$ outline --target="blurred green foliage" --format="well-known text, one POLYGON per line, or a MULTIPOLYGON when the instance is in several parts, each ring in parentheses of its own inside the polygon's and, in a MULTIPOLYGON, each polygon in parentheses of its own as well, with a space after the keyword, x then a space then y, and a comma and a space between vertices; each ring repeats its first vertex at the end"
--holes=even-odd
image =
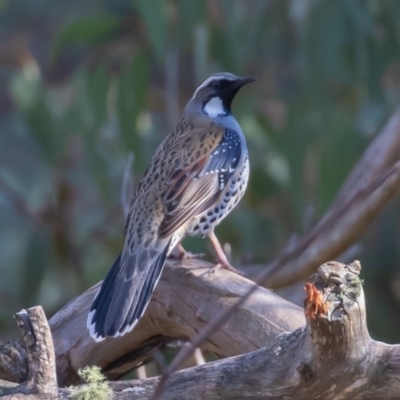
MULTIPOLYGON (((216 231, 222 240, 231 244, 234 263, 266 262, 271 260, 294 234, 302 233, 324 213, 346 176, 400 99, 400 3, 396 0, 367 1, 355 0, 127 0, 41 1, 0 0, 0 235, 0 332, 3 339, 11 335, 13 327, 12 314, 22 308, 42 303, 50 316, 70 299, 103 277, 121 249, 124 220, 121 204, 121 189, 130 153, 135 157, 131 174, 136 184, 160 142, 175 124, 182 108, 198 83, 210 73, 223 70, 257 77, 257 82, 240 93, 234 104, 234 111, 248 139, 251 161, 251 180, 244 201, 216 231)), ((400 279, 399 212, 396 203, 366 233, 357 257, 362 260, 367 296, 369 324, 374 337, 399 343, 400 279)), ((187 239, 186 244, 193 252, 209 249, 203 240, 187 239)))

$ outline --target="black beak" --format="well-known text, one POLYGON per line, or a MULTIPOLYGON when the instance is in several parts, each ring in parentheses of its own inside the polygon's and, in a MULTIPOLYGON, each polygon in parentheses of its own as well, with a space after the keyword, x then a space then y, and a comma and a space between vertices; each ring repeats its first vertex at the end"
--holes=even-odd
POLYGON ((240 88, 243 86, 256 80, 256 78, 252 77, 240 77, 234 84, 235 88, 239 89, 240 88))

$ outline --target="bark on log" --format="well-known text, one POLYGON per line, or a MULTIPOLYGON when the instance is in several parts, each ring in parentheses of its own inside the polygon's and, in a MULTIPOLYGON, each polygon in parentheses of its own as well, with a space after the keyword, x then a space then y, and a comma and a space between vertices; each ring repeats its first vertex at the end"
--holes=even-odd
POLYGON ((0 378, 6 381, 21 383, 27 378, 28 374, 28 361, 25 347, 18 340, 14 340, 10 342, 2 345, 0 345, 0 378))
POLYGON ((28 370, 28 374, 25 381, 19 385, 11 388, 2 390, 0 394, 8 394, 10 399, 16 398, 16 394, 32 395, 30 394, 38 395, 34 398, 51 399, 57 398, 58 388, 56 374, 56 368, 53 343, 49 326, 44 312, 41 306, 37 306, 27 310, 23 310, 15 315, 16 322, 22 333, 27 356, 28 370))
MULTIPOLYGON (((109 379, 115 380, 150 358, 155 349, 177 339, 190 340, 214 315, 231 306, 240 297, 245 294, 254 283, 224 269, 209 275, 211 264, 197 260, 190 260, 183 265, 179 262, 169 262, 153 295, 149 306, 144 316, 132 332, 120 338, 108 339, 100 343, 95 343, 89 336, 86 327, 87 313, 97 289, 97 285, 69 303, 66 307, 51 318, 50 322, 56 353, 58 377, 61 386, 78 383, 80 379, 75 375, 77 370, 89 364, 99 365, 109 379)), ((225 357, 245 353, 259 348, 283 331, 292 330, 304 324, 304 317, 301 308, 285 300, 268 290, 260 287, 248 302, 236 312, 233 318, 205 342, 203 348, 225 357)))
MULTIPOLYGON (((366 326, 365 305, 362 286, 359 278, 360 264, 355 262, 347 266, 339 263, 332 262, 322 265, 312 279, 316 287, 315 296, 310 296, 305 305, 308 316, 306 326, 292 332, 279 334, 274 341, 265 347, 254 352, 177 372, 167 383, 162 399, 191 399, 195 397, 201 399, 304 399, 398 399, 400 388, 400 345, 389 346, 371 339, 366 326), (321 314, 325 306, 327 314, 321 314)), ((159 378, 151 378, 142 381, 120 382, 111 385, 120 399, 150 399, 159 378)))
MULTIPOLYGON (((132 332, 119 339, 108 339, 100 343, 95 343, 89 336, 86 327, 87 314, 98 284, 73 300, 51 318, 49 322, 54 342, 59 386, 81 383, 76 370, 90 364, 100 365, 108 379, 117 379, 144 361, 150 358, 155 349, 177 339, 190 340, 216 314, 228 308, 255 283, 228 271, 220 270, 210 275, 209 271, 212 264, 199 260, 189 260, 184 263, 169 261, 158 284, 148 308, 144 316, 132 332)), ((301 308, 283 299, 267 289, 259 287, 251 299, 235 312, 228 322, 205 342, 203 347, 221 356, 232 356, 255 350, 263 346, 281 332, 295 329, 304 324, 304 316, 301 308)), ((23 353, 20 357, 20 368, 15 368, 14 379, 10 379, 10 373, 5 376, 0 372, 0 379, 18 381, 26 368, 23 353)))
MULTIPOLYGON (((359 279, 360 265, 358 261, 347 265, 335 262, 330 262, 321 266, 312 278, 312 284, 307 284, 307 294, 305 302, 306 325, 291 332, 280 333, 263 348, 246 354, 202 365, 173 373, 167 382, 161 399, 238 399, 290 399, 303 400, 307 399, 375 400, 398 399, 400 390, 400 346, 383 344, 370 338, 367 328, 364 297, 361 280, 359 279)), ((148 378, 150 379, 113 382, 109 384, 113 391, 113 399, 151 400, 161 377, 148 378)), ((59 399, 68 399, 69 389, 60 389, 59 399)), ((18 397, 14 399, 39 399, 40 397, 18 397)))
MULTIPOLYGON (((305 307, 307 318, 306 326, 292 332, 278 335, 275 340, 264 348, 254 352, 174 373, 166 384, 161 398, 165 400, 179 398, 183 400, 193 398, 195 393, 198 398, 241 399, 344 399, 383 399, 398 399, 400 388, 400 346, 383 344, 370 339, 366 324, 365 304, 362 283, 359 278, 360 266, 359 261, 346 265, 335 262, 330 262, 321 266, 312 278, 314 286, 310 285, 305 307)), ((146 389, 147 398, 144 392, 130 399, 147 399, 152 398, 153 391, 158 382, 157 377, 139 382, 131 382, 131 387, 146 389)))

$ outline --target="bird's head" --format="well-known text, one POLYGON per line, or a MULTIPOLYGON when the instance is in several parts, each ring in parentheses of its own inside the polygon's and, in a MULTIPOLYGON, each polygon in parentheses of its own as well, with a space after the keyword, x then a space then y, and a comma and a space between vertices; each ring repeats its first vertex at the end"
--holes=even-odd
POLYGON ((190 103, 195 103, 200 105, 204 113, 213 118, 218 116, 231 115, 231 103, 236 94, 242 86, 255 80, 255 78, 249 77, 240 77, 230 73, 224 72, 222 73, 217 73, 212 75, 202 82, 195 92, 190 103))

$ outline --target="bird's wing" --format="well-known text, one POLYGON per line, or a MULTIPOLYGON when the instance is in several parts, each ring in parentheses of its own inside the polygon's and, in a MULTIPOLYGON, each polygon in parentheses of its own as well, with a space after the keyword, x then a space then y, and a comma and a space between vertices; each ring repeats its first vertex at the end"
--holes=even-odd
POLYGON ((241 143, 239 134, 235 131, 218 126, 213 126, 213 132, 208 136, 212 144, 203 143, 202 147, 194 131, 193 144, 197 140, 197 148, 188 146, 189 151, 185 150, 177 166, 167 183, 168 187, 163 199, 165 216, 159 228, 159 238, 167 237, 188 221, 209 209, 221 194, 227 183, 233 174, 241 158, 241 143), (200 149, 207 149, 203 153, 200 149))

